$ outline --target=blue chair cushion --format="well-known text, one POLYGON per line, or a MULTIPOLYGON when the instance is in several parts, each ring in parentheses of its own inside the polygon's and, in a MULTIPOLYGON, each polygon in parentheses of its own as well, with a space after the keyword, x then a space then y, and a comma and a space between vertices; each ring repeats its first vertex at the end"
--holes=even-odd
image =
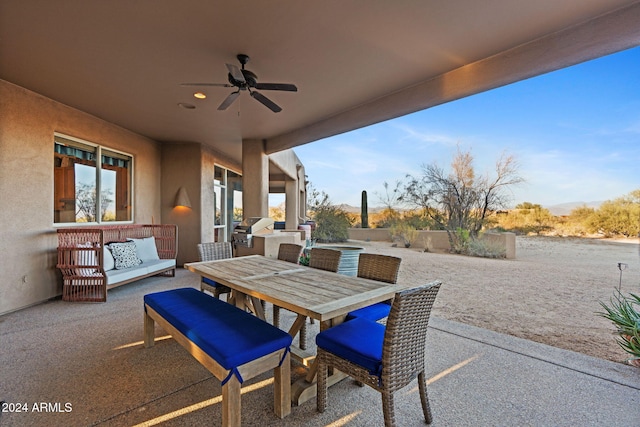
POLYGON ((373 321, 377 321, 384 318, 388 316, 390 312, 391 306, 388 302, 381 302, 354 311, 349 313, 348 314, 346 319, 351 320, 357 318, 365 318, 373 321))
POLYGON ((214 281, 211 279, 204 277, 202 277, 202 282, 203 282, 213 287, 223 286, 218 283, 214 281))
POLYGON ((316 342, 317 346, 344 359, 348 360, 368 370, 370 374, 380 376, 382 371, 382 355, 385 326, 364 318, 356 318, 352 320, 328 329, 320 333, 316 337, 316 342))
POLYGON ((226 369, 232 370, 250 361, 284 348, 288 350, 292 342, 292 338, 289 334, 238 308, 193 288, 182 288, 144 295, 144 303, 153 309, 189 339, 226 369))

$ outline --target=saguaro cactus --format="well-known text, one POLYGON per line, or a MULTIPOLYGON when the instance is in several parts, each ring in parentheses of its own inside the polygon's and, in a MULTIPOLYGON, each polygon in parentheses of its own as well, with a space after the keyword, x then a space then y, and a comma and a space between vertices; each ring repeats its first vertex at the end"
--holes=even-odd
POLYGON ((367 197, 367 193, 366 191, 362 191, 361 208, 361 224, 362 228, 369 228, 368 221, 368 210, 367 197))

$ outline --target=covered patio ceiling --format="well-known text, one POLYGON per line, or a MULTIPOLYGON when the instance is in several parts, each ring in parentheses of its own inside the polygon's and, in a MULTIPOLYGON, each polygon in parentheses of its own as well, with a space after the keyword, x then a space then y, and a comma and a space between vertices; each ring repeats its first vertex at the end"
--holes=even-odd
POLYGON ((0 0, 0 78, 159 141, 198 142, 209 146, 236 161, 240 161, 242 139, 264 139, 268 152, 274 152, 399 116, 640 44, 640 2, 633 0, 537 0, 376 1, 366 0, 309 2, 299 1, 180 1, 168 0, 108 1, 66 0, 62 2, 0 0), (222 87, 195 88, 179 85, 186 82, 227 83, 227 63, 239 65, 235 56, 241 52, 252 57, 246 68, 258 74, 258 82, 295 83, 299 92, 260 91, 283 108, 275 114, 244 92, 225 112, 216 109, 233 89, 222 87), (203 101, 192 97, 198 89, 208 96, 203 101), (180 103, 194 104, 195 109, 181 108, 180 103))

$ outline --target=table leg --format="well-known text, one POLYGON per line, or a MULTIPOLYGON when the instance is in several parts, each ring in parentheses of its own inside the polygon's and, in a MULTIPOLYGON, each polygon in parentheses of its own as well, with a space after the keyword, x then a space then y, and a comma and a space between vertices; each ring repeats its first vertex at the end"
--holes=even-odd
POLYGON ((254 314, 262 320, 266 321, 266 317, 263 305, 262 306, 262 301, 258 298, 254 297, 250 297, 251 303, 253 310, 254 314))
MULTIPOLYGON (((299 405, 313 398, 317 395, 317 361, 314 359, 306 376, 295 381, 292 385, 291 399, 294 404, 299 405)), ((328 374, 327 385, 329 387, 349 376, 337 370, 334 370, 328 374)), ((342 316, 328 321, 321 322, 320 327, 321 331, 341 323, 346 319, 346 316, 342 316)))
POLYGON ((288 332, 292 337, 293 339, 299 333, 302 327, 306 321, 306 316, 299 314, 298 314, 296 319, 291 327, 288 332))
MULTIPOLYGON (((310 371, 314 372, 313 380, 309 381, 305 378, 300 378, 293 383, 291 387, 291 393, 292 403, 299 405, 317 396, 317 384, 316 386, 317 378, 317 364, 315 360, 310 369, 310 371)), ((348 377, 348 375, 336 370, 332 374, 328 376, 327 385, 329 387, 348 377)))

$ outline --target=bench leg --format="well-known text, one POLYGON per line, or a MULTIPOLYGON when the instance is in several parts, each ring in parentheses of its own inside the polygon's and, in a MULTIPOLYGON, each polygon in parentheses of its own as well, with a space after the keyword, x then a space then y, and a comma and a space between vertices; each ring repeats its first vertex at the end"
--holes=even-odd
POLYGON ((274 369, 274 410, 277 416, 282 419, 290 414, 291 410, 291 385, 290 381, 291 377, 290 373, 291 367, 290 356, 291 352, 288 352, 281 365, 274 369))
POLYGON ((155 335, 155 323, 153 318, 151 318, 145 310, 144 317, 144 344, 146 349, 154 345, 155 335))
POLYGON ((236 427, 241 425, 241 386, 236 376, 233 375, 222 388, 222 427, 236 427))

